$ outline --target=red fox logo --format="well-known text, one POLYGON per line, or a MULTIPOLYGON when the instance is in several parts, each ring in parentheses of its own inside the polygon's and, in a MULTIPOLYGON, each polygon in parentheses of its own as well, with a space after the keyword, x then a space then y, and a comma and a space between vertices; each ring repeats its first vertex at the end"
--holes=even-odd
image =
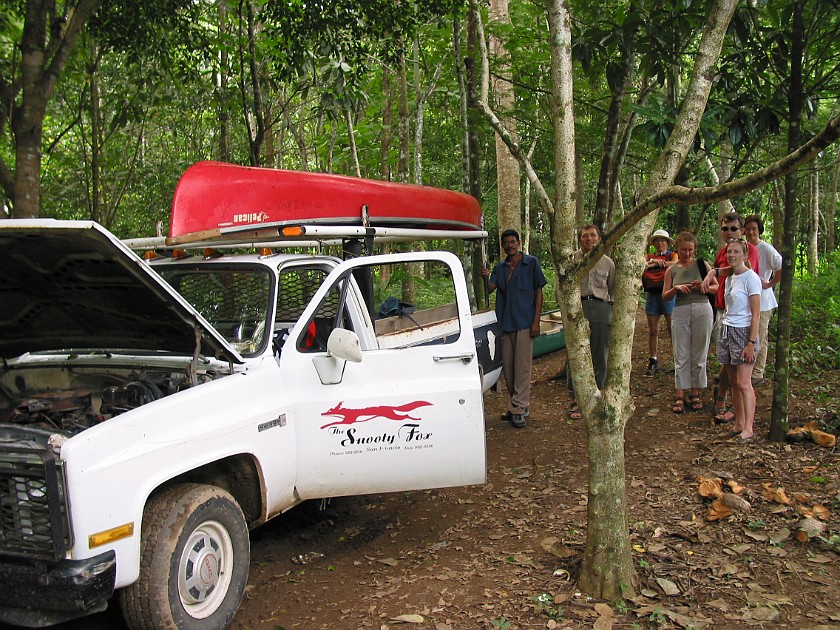
POLYGON ((332 416, 342 418, 341 420, 323 425, 321 429, 337 425, 347 425, 370 420, 379 417, 398 421, 405 420, 421 420, 407 414, 418 408, 432 405, 425 401, 416 401, 399 406, 374 406, 357 409, 343 408, 343 400, 334 407, 322 413, 321 416, 332 416))

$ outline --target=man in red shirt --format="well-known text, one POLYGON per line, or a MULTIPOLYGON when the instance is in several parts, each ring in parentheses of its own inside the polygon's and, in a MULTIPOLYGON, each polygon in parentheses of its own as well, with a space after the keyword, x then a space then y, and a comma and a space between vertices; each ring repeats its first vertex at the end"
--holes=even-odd
MULTIPOLYGON (((731 275, 731 269, 728 265, 726 258, 726 245, 718 251, 713 267, 704 280, 703 285, 703 291, 707 290, 712 278, 717 276, 719 284, 715 300, 716 324, 719 322, 725 308, 724 299, 726 278, 731 275)), ((718 376, 719 384, 715 392, 715 421, 719 423, 729 422, 735 419, 735 412, 726 405, 726 396, 729 389, 729 381, 726 369, 722 365, 718 376)), ((730 212, 720 217, 720 230, 723 238, 727 244, 742 237, 744 225, 744 220, 737 212, 730 212)), ((757 248, 751 244, 747 242, 749 267, 759 274, 759 253, 757 248)))

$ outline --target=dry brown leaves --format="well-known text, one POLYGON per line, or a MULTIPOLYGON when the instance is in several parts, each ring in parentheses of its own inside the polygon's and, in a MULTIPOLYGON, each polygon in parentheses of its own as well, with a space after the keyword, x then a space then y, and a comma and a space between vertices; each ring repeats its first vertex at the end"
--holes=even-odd
POLYGON ((808 439, 821 446, 828 448, 833 448, 836 444, 836 436, 823 431, 818 428, 816 421, 811 421, 803 426, 788 431, 787 436, 790 441, 799 442, 808 439))

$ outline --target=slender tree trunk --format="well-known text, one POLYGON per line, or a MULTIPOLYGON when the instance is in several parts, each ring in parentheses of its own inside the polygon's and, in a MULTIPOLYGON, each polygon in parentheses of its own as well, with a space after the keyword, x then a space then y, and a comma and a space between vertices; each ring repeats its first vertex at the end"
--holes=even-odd
MULTIPOLYGON (((219 138, 219 160, 229 162, 228 133, 230 117, 228 107, 228 97, 227 92, 229 84, 229 56, 226 45, 219 45, 219 67, 217 77, 217 91, 219 138)), ((217 8, 219 23, 219 41, 223 41, 229 37, 230 29, 226 0, 217 0, 217 8)))
POLYGON ((353 114, 349 105, 345 110, 345 122, 346 124, 351 157, 354 170, 356 177, 361 177, 360 163, 359 163, 357 146, 355 140, 355 134, 353 120, 353 114))
MULTIPOLYGON (((777 329, 775 367, 775 383, 769 435, 769 440, 782 441, 787 431, 789 412, 789 380, 792 291, 796 265, 796 240, 798 232, 797 192, 798 176, 796 169, 784 177, 784 235, 781 252, 783 260, 782 275, 779 285, 779 305, 777 311, 777 329)), ((794 150, 799 146, 801 118, 804 98, 803 91, 803 60, 805 45, 804 14, 804 0, 794 0, 790 36, 790 69, 788 85, 788 150, 794 150)))
POLYGON ((835 238, 838 189, 840 182, 840 151, 836 151, 833 166, 829 189, 826 196, 825 213, 825 234, 824 239, 826 253, 833 252, 836 246, 835 238))
POLYGON ((250 146, 250 162, 252 166, 261 166, 263 156, 263 144, 266 131, 263 106, 263 95, 259 72, 257 66, 256 37, 256 16, 253 0, 246 0, 247 18, 247 34, 249 66, 251 81, 251 94, 253 101, 253 109, 251 113, 255 126, 254 132, 250 146))
POLYGON ((388 65, 383 66, 382 81, 382 92, 385 98, 382 113, 382 131, 380 141, 380 179, 386 181, 390 181, 390 149, 392 134, 392 96, 390 74, 390 69, 388 65))
MULTIPOLYGON (((498 227, 500 232, 506 229, 522 230, 520 178, 519 164, 510 152, 502 139, 496 134, 495 139, 498 200, 498 227)), ((516 140, 516 129, 515 120, 508 114, 514 109, 514 92, 511 77, 511 70, 504 44, 497 36, 491 34, 490 45, 492 54, 496 57, 498 70, 492 85, 496 106, 512 137, 516 140)), ((502 24, 511 24, 508 8, 508 0, 490 0, 490 15, 492 20, 502 24)))
MULTIPOLYGON (((464 68, 464 98, 462 102, 464 127, 466 183, 465 191, 473 196, 482 204, 483 199, 480 183, 480 128, 482 120, 478 107, 478 74, 475 67, 479 42, 479 23, 477 10, 471 5, 467 10, 465 25, 466 35, 466 53, 463 60, 464 68)), ((473 267, 475 271, 473 278, 473 285, 476 298, 476 305, 480 307, 489 307, 489 296, 487 292, 487 284, 478 271, 490 263, 487 239, 483 239, 480 247, 473 248, 473 267)))
MULTIPOLYGON (((720 162, 717 171, 712 170, 713 178, 717 177, 716 184, 725 183, 731 179, 733 146, 729 140, 728 135, 724 135, 721 141, 720 156, 720 162)), ((730 200, 724 200, 718 203, 717 213, 718 225, 720 224, 720 218, 727 213, 734 211, 734 207, 730 200)), ((721 247, 726 243, 722 236, 720 230, 715 230, 718 240, 718 246, 721 247)))
POLYGON ((773 246, 779 251, 783 249, 784 227, 784 196, 783 183, 778 179, 773 181, 770 197, 774 229, 773 232, 773 246))
POLYGON ((397 180, 406 183, 410 181, 410 117, 408 103, 407 74, 405 55, 403 51, 400 55, 400 70, 398 91, 399 141, 399 154, 397 180))
POLYGON ((91 60, 88 73, 90 118, 91 129, 90 138, 90 180, 89 213, 91 218, 98 223, 103 223, 101 212, 101 166, 100 155, 103 137, 100 87, 99 80, 99 51, 93 38, 91 35, 89 50, 91 60))
POLYGON ((808 274, 812 277, 816 277, 818 273, 818 243, 820 211, 819 158, 814 161, 814 166, 809 175, 809 193, 808 204, 809 216, 806 254, 808 274))

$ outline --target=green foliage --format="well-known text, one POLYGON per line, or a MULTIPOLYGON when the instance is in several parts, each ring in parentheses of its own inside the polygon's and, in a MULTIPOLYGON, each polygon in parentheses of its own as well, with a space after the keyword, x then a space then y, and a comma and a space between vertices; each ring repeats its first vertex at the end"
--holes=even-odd
POLYGON ((554 599, 549 593, 542 593, 531 598, 534 603, 534 609, 537 614, 542 614, 552 619, 562 619, 564 615, 563 609, 555 604, 554 599))
POLYGON ((815 277, 797 278, 794 283, 791 315, 792 319, 791 334, 791 366, 794 371, 812 373, 816 370, 830 370, 840 368, 840 251, 835 251, 823 261, 819 274, 815 277))

